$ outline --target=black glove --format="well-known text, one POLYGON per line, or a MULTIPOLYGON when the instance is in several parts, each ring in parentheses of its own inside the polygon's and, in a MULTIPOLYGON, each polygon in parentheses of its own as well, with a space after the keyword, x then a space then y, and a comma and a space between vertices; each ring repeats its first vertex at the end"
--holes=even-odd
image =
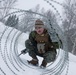
POLYGON ((23 55, 21 54, 26 54, 27 53, 27 49, 23 49, 25 50, 22 50, 20 54, 17 56, 23 55))
POLYGON ((23 54, 24 54, 28 51, 25 49, 20 52, 23 54))

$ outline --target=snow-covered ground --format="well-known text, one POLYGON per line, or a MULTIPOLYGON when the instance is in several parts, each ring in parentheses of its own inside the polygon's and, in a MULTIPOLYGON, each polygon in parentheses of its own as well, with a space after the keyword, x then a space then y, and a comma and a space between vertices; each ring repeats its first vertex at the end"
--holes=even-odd
MULTIPOLYGON (((56 73, 51 74, 49 74, 53 72, 50 72, 52 67, 57 64, 58 60, 60 60, 61 54, 59 54, 57 59, 51 66, 51 67, 44 69, 40 69, 39 67, 35 67, 27 64, 26 61, 26 60, 30 60, 32 58, 28 56, 28 53, 24 55, 21 55, 19 58, 18 55, 21 51, 21 50, 25 48, 25 41, 28 37, 28 33, 24 34, 26 33, 21 33, 21 32, 15 29, 10 27, 6 27, 4 24, 0 23, 0 75, 43 75, 41 74, 46 75, 64 75, 67 73, 63 73, 66 72, 68 73, 66 74, 69 75, 76 75, 76 70, 75 72, 76 68, 76 56, 75 56, 70 53, 68 53, 69 55, 69 62, 67 62, 66 64, 68 63, 68 68, 66 69, 65 67, 64 71, 60 74, 54 74, 56 73), (68 69, 68 72, 67 71, 68 69)), ((43 58, 38 57, 39 59, 39 64, 41 63, 42 59, 43 58)), ((62 52, 62 50, 59 51, 62 52)), ((56 72, 58 69, 55 71, 56 72)))

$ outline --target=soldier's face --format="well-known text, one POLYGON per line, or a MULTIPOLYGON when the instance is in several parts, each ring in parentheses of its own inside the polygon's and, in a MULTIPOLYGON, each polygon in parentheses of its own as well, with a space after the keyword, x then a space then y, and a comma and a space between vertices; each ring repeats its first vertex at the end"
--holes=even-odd
POLYGON ((35 31, 39 34, 42 34, 44 32, 44 28, 42 27, 35 27, 35 31))

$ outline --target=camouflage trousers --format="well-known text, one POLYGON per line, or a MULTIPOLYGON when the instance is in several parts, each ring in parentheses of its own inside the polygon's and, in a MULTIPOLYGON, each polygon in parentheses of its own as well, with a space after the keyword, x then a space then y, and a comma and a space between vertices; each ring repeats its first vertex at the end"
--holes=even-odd
POLYGON ((38 58, 35 56, 39 56, 44 58, 47 63, 53 62, 55 60, 56 56, 56 50, 50 50, 42 54, 39 53, 37 47, 33 46, 30 41, 31 40, 26 40, 25 45, 27 50, 28 49, 30 50, 28 51, 29 55, 33 58, 38 58))

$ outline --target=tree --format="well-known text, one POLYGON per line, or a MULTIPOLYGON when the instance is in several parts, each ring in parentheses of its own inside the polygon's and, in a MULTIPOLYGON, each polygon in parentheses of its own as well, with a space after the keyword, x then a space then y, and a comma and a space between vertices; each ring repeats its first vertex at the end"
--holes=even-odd
POLYGON ((19 20, 16 15, 12 15, 11 17, 10 15, 5 23, 5 25, 12 27, 13 27, 17 28, 18 22, 19 20))
POLYGON ((4 16, 8 14, 9 13, 11 9, 9 8, 13 8, 15 4, 17 1, 18 0, 2 0, 0 3, 0 21, 3 22, 4 22, 4 16))
POLYGON ((33 11, 37 13, 39 13, 40 7, 40 5, 38 4, 34 7, 36 8, 30 9, 33 11))
POLYGON ((62 42, 60 36, 61 38, 61 30, 58 24, 57 20, 58 18, 56 14, 51 10, 46 10, 48 11, 44 14, 48 17, 46 18, 51 22, 49 24, 51 25, 51 29, 48 24, 44 24, 49 26, 47 26, 49 32, 51 33, 51 38, 54 43, 58 49, 59 45, 58 42, 60 42, 60 47, 62 44, 62 42), (49 28, 50 28, 50 29, 49 30, 49 28))
POLYGON ((38 19, 38 15, 36 14, 30 13, 33 12, 39 13, 40 7, 40 5, 38 3, 32 10, 32 8, 28 10, 30 12, 25 12, 23 16, 21 18, 19 24, 18 29, 24 32, 33 30, 34 26, 34 24, 37 17, 38 19))
POLYGON ((30 9, 29 12, 26 12, 25 12, 20 21, 19 26, 18 25, 19 30, 24 31, 22 32, 31 31, 32 30, 34 25, 34 21, 35 15, 31 13, 29 13, 33 11, 30 9))
POLYGON ((76 48, 74 48, 76 45, 75 41, 76 43, 75 39, 76 37, 74 37, 73 39, 72 34, 73 36, 76 31, 76 14, 75 16, 76 10, 76 0, 66 0, 64 3, 64 7, 65 5, 64 9, 64 13, 63 13, 65 17, 63 18, 65 18, 63 23, 65 34, 66 32, 67 37, 68 47, 69 51, 73 53, 73 55, 76 51, 76 48), (71 41, 74 40, 73 42, 71 41))

